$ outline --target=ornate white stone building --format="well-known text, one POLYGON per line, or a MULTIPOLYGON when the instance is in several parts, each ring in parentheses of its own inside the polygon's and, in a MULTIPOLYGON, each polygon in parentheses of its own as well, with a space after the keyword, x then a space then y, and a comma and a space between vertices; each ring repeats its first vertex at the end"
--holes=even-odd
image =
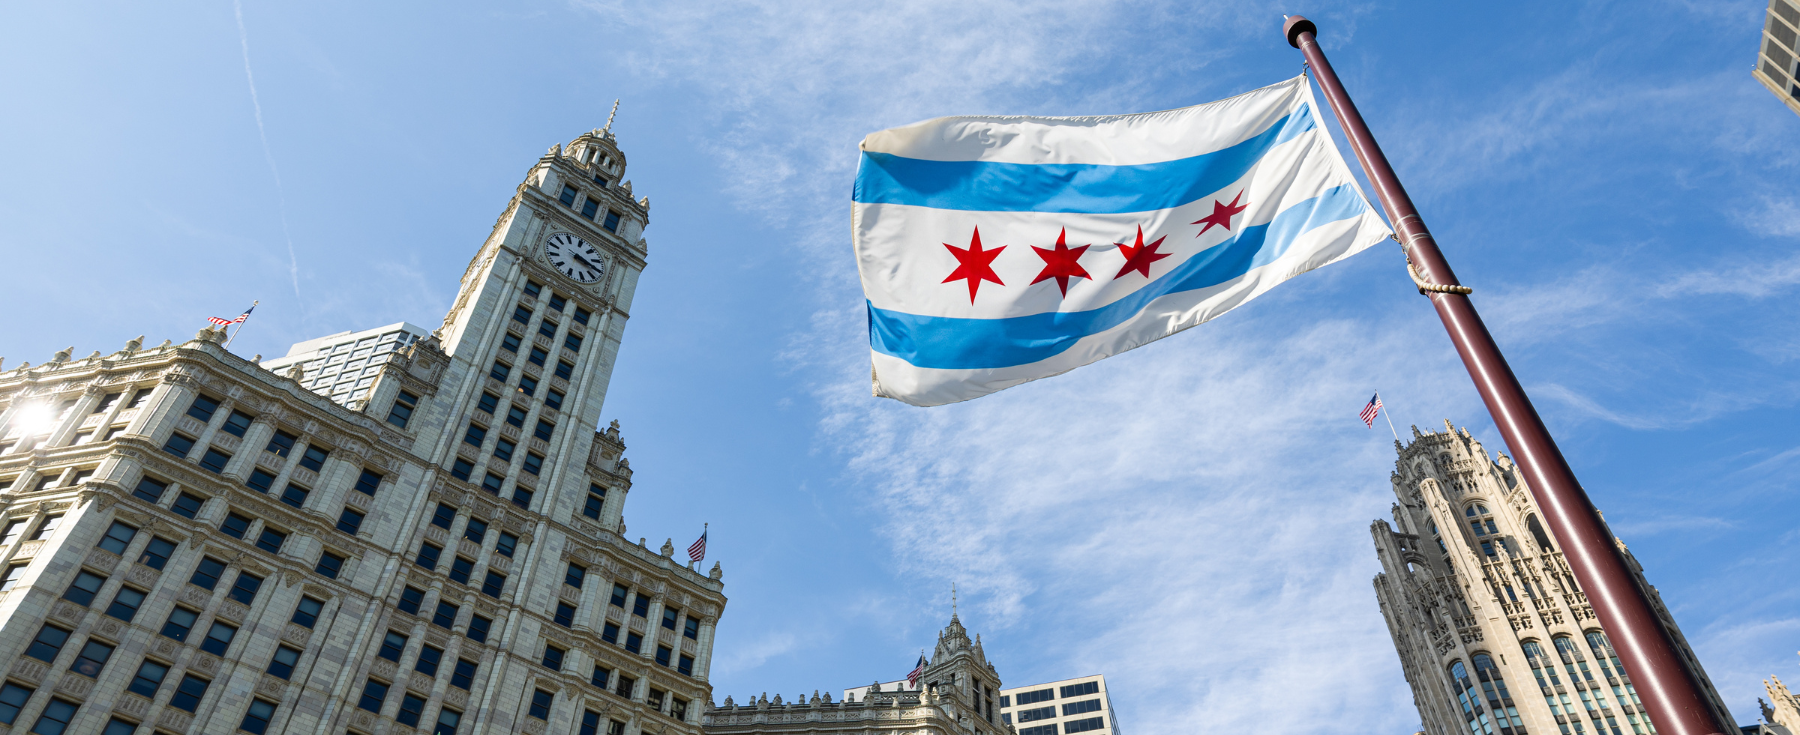
MULTIPOLYGON (((1602 628, 1543 522, 1538 506, 1508 456, 1491 459, 1479 441, 1446 421, 1444 433, 1422 433, 1414 426, 1411 444, 1395 446, 1399 454, 1391 481, 1398 500, 1392 510, 1394 525, 1378 520, 1370 527, 1383 571, 1374 578, 1375 589, 1427 735, 1648 735, 1654 731, 1602 628)), ((1723 733, 1738 731, 1729 713, 1677 625, 1621 540, 1618 545, 1685 659, 1701 681, 1723 733)))
POLYGON ((726 602, 719 567, 706 574, 626 537, 621 515, 632 480, 617 427, 596 431, 638 276, 646 263, 647 199, 634 199, 611 131, 594 130, 538 159, 467 266, 454 307, 431 336, 402 339, 340 380, 310 380, 302 360, 275 372, 221 349, 221 334, 206 329, 189 342, 75 357, 67 349, 45 364, 0 371, 0 657, 8 661, 0 688, 0 733, 543 733, 699 735, 714 626, 726 602))
POLYGON ((739 706, 729 695, 721 706, 705 711, 702 722, 707 735, 772 735, 782 733, 879 735, 1006 735, 1014 730, 1001 719, 998 703, 1002 686, 996 669, 986 659, 978 636, 973 642, 955 614, 939 638, 917 688, 906 689, 903 682, 888 684, 877 683, 849 691, 842 701, 833 702, 829 688, 822 697, 816 689, 809 700, 803 696, 784 703, 779 693, 771 700, 766 693, 739 706))

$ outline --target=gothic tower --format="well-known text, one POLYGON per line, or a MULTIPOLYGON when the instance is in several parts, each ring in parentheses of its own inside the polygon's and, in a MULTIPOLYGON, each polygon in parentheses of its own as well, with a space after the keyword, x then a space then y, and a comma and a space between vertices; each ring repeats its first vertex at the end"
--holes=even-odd
MULTIPOLYGON (((1410 445, 1395 444, 1399 456, 1391 480, 1398 502, 1392 508, 1394 526, 1377 519, 1370 528, 1383 571, 1374 578, 1374 587, 1428 735, 1549 735, 1653 735, 1654 730, 1604 631, 1543 522, 1536 502, 1508 456, 1491 459, 1479 441, 1446 421, 1444 433, 1422 433, 1414 426, 1410 445)), ((1724 732, 1736 732, 1729 713, 1676 624, 1622 541, 1617 545, 1705 691, 1724 732)))
POLYGON ((719 566, 706 573, 675 560, 670 540, 655 550, 626 538, 622 511, 633 482, 617 424, 596 432, 638 276, 647 260, 648 199, 633 199, 616 139, 602 128, 555 147, 536 161, 467 267, 453 308, 433 334, 404 323, 300 343, 284 358, 260 364, 222 349, 222 332, 205 328, 190 341, 74 358, 67 349, 44 364, 0 371, 0 575, 0 731, 127 733, 540 733, 699 735, 716 623, 726 601, 719 566))

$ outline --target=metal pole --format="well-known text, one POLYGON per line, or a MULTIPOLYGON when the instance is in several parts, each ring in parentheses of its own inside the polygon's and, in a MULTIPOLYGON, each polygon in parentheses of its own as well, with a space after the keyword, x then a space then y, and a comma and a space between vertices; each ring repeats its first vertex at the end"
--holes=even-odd
MULTIPOLYGON (((1629 674, 1630 679, 1660 735, 1706 735, 1720 732, 1728 723, 1715 723, 1712 708, 1616 548, 1613 540, 1467 296, 1456 293, 1428 294, 1499 430, 1563 550, 1564 555, 1629 674)), ((1409 258, 1426 281, 1449 286, 1459 282, 1317 42, 1315 23, 1295 14, 1283 26, 1287 41, 1303 52, 1399 236, 1409 258)))

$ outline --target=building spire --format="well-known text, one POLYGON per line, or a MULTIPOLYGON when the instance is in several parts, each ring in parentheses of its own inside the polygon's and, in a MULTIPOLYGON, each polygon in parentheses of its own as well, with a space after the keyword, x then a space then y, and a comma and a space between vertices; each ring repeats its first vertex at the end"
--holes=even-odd
POLYGON ((957 592, 955 583, 953 582, 952 596, 953 598, 953 620, 957 619, 957 592))
POLYGON ((613 106, 612 107, 605 125, 602 129, 605 132, 610 132, 610 128, 616 115, 619 105, 620 100, 616 98, 613 106))

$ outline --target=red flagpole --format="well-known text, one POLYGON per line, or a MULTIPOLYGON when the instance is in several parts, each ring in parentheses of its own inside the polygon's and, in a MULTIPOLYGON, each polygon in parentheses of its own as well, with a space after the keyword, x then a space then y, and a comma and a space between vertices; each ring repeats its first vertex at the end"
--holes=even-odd
MULTIPOLYGON (((1710 735, 1731 723, 1715 723, 1710 705, 1618 551, 1610 535, 1465 292, 1436 292, 1428 294, 1499 430, 1554 533, 1562 544, 1564 555, 1612 643, 1659 735, 1710 735)), ((1426 283, 1450 286, 1458 281, 1315 38, 1317 25, 1301 16, 1289 16, 1282 30, 1289 43, 1303 52, 1399 236, 1409 259, 1426 283)))

